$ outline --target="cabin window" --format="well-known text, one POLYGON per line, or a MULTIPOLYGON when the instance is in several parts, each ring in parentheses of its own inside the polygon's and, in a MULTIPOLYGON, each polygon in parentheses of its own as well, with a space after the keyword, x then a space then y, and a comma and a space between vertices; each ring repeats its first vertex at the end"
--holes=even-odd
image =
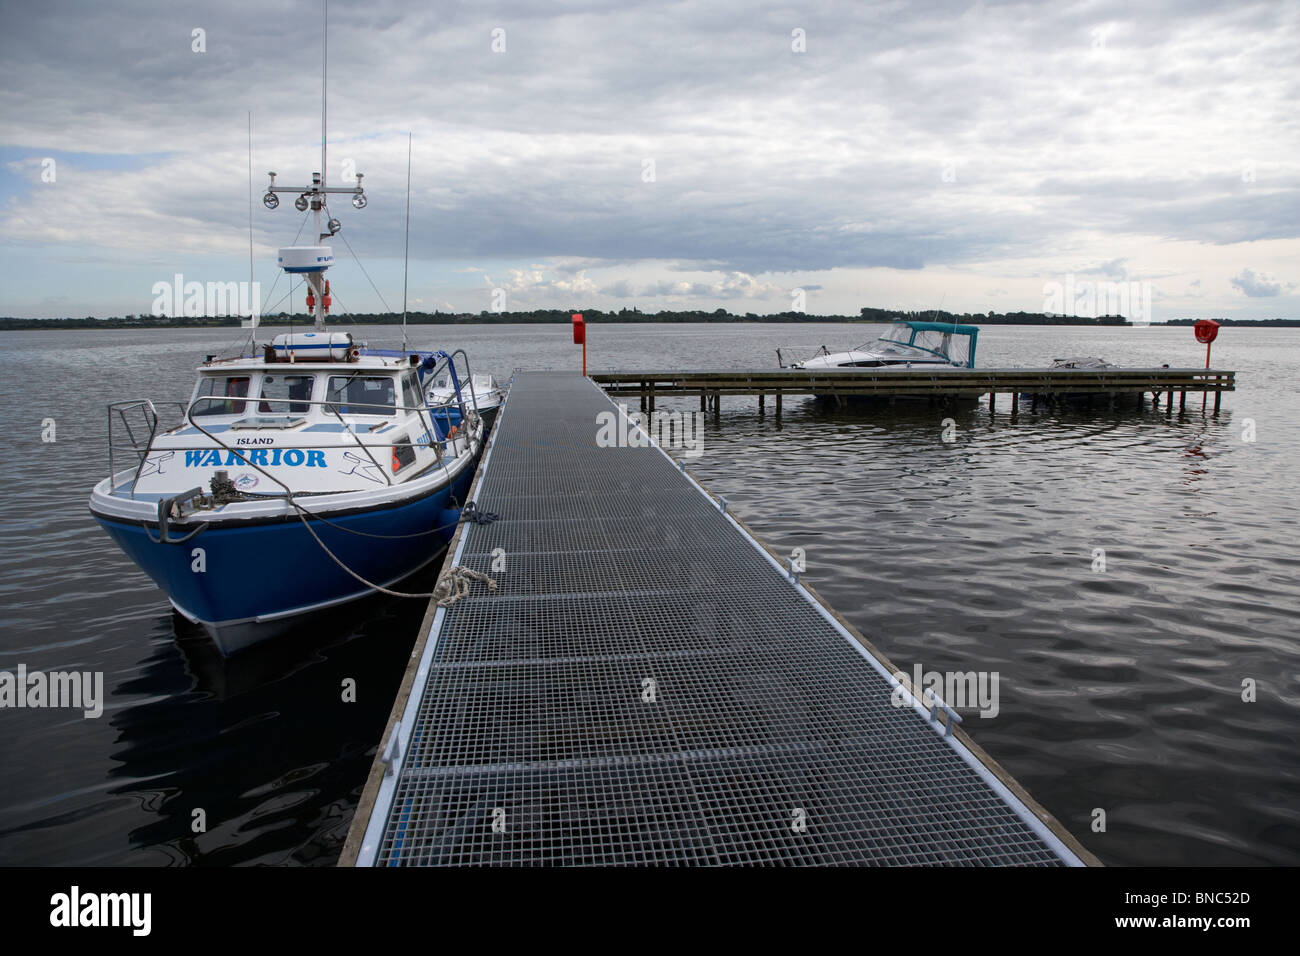
POLYGON ((263 374, 260 392, 259 412, 266 414, 274 413, 281 414, 302 414, 311 411, 310 401, 315 377, 310 375, 277 375, 263 374))
POLYGON ((392 415, 396 411, 395 384, 391 377, 365 376, 358 373, 347 375, 330 376, 326 399, 341 414, 366 415, 392 415))
POLYGON ((403 377, 403 403, 405 407, 405 411, 411 411, 423 408, 425 404, 421 399, 420 392, 413 375, 408 374, 403 377))
POLYGON ((246 402, 232 399, 248 397, 250 376, 204 376, 200 381, 193 410, 194 417, 220 415, 241 415, 245 413, 246 402))

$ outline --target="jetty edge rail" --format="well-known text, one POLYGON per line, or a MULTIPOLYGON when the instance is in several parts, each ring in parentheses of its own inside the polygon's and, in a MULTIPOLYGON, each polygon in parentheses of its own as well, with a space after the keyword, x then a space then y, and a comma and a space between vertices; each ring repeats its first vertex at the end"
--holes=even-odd
MULTIPOLYGON (((414 644, 388 720, 380 740, 382 745, 373 762, 352 820, 337 866, 356 866, 368 824, 378 813, 377 807, 382 798, 386 806, 391 805, 396 748, 404 741, 409 745, 414 702, 420 701, 428 676, 430 654, 441 632, 446 610, 435 600, 430 600, 414 644), (404 736, 401 722, 404 717, 408 728, 404 736)), ((507 385, 507 397, 500 410, 466 497, 466 502, 477 502, 477 495, 509 402, 509 391, 513 386, 513 377, 507 385)), ((474 525, 461 522, 448 545, 438 578, 453 568, 462 555, 466 536, 474 525)))
POLYGON ((447 608, 430 608, 340 859, 340 865, 691 863, 1083 865, 1098 861, 955 725, 951 709, 929 695, 918 701, 905 677, 792 573, 732 514, 643 433, 634 447, 598 447, 599 418, 623 413, 588 380, 574 374, 517 373, 475 483, 474 500, 500 520, 460 528, 447 562, 485 571, 503 554, 497 593, 474 592, 447 608))

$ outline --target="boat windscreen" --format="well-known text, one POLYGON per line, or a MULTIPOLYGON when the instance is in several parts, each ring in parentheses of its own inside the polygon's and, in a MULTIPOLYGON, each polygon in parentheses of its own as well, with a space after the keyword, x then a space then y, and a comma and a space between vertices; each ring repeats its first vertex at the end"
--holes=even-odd
POLYGON ((900 354, 909 352, 915 331, 905 323, 894 323, 887 331, 874 340, 858 347, 855 351, 881 351, 900 354))
POLYGON ((937 357, 958 365, 969 365, 971 358, 971 336, 963 332, 938 329, 914 329, 905 323, 896 323, 874 343, 861 348, 888 354, 912 354, 932 359, 937 357))
POLYGON ((248 395, 250 380, 249 375, 203 375, 199 382, 193 407, 194 417, 232 414, 241 415, 245 413, 247 403, 228 399, 244 398, 248 395))
POLYGON ((261 399, 258 406, 258 412, 262 414, 280 413, 304 414, 309 412, 315 379, 314 375, 281 375, 263 374, 261 385, 261 399))
POLYGON ((384 376, 364 376, 358 373, 330 377, 326 397, 327 401, 342 414, 377 415, 392 415, 396 406, 394 384, 391 378, 384 376))

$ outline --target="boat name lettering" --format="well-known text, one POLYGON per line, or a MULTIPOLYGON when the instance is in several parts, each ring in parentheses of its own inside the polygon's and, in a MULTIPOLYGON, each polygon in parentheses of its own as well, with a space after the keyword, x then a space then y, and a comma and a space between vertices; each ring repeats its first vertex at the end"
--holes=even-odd
POLYGON ((257 448, 244 453, 227 450, 224 455, 220 450, 191 450, 185 452, 185 467, 234 467, 244 465, 263 467, 287 466, 326 467, 324 451, 293 448, 257 448))
POLYGON ((245 437, 236 439, 235 444, 239 446, 255 446, 259 445, 268 446, 274 445, 274 439, 269 437, 257 437, 249 438, 245 437))

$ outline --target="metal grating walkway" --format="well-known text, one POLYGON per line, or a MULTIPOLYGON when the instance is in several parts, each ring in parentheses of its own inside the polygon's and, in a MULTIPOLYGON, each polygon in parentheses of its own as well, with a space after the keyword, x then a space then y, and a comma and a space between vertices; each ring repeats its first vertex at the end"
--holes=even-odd
POLYGON ((490 525, 467 525, 457 544, 455 564, 490 572, 494 551, 506 561, 495 595, 480 590, 435 615, 410 700, 399 703, 397 772, 384 775, 356 862, 364 865, 551 864, 1079 864, 1080 859, 955 737, 943 738, 916 708, 892 706, 885 670, 657 448, 598 448, 596 415, 614 407, 595 385, 574 373, 518 373, 483 467, 475 497, 480 507, 502 516, 490 525))

